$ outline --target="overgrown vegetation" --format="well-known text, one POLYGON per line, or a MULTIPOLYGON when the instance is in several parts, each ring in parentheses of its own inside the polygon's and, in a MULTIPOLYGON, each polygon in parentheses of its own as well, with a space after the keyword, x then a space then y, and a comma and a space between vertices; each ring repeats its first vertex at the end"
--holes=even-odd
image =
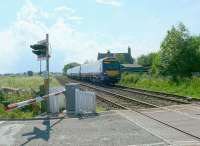
MULTIPOLYGON (((41 113, 41 104, 39 103, 27 106, 21 109, 19 109, 8 112, 5 111, 5 108, 8 104, 23 101, 32 98, 36 97, 35 96, 40 94, 39 89, 40 85, 44 84, 43 83, 43 78, 39 76, 34 76, 30 77, 24 76, 17 76, 15 77, 0 77, 0 88, 5 87, 21 89, 23 89, 23 90, 16 93, 15 92, 11 92, 7 93, 0 91, 0 118, 30 118, 35 116, 41 113)), ((60 85, 57 80, 51 77, 50 80, 50 86, 58 86, 60 85)))
POLYGON ((166 75, 171 75, 174 77, 191 77, 193 72, 199 72, 200 70, 199 65, 200 67, 200 36, 195 36, 190 34, 186 27, 181 23, 176 27, 173 26, 168 32, 167 35, 163 41, 161 45, 160 58, 160 70, 161 74, 166 75))
POLYGON ((122 76, 122 78, 119 84, 123 85, 123 86, 140 88, 157 91, 159 91, 176 94, 179 95, 189 96, 191 97, 200 99, 200 77, 182 78, 177 79, 176 83, 171 77, 157 76, 153 76, 146 74, 140 74, 128 73, 124 73, 122 76))
POLYGON ((141 56, 137 60, 138 63, 144 66, 149 66, 150 69, 148 74, 128 74, 126 73, 122 75, 122 79, 120 83, 121 84, 126 86, 143 88, 152 90, 161 91, 178 94, 180 95, 191 96, 196 98, 200 98, 200 77, 198 77, 200 74, 200 36, 191 35, 189 31, 182 22, 176 26, 172 26, 172 28, 168 31, 166 36, 162 42, 160 47, 160 51, 141 56))
POLYGON ((160 48, 162 49, 156 53, 152 53, 145 55, 143 55, 137 59, 138 63, 144 66, 148 66, 152 69, 150 70, 151 74, 157 74, 165 76, 172 76, 174 80, 175 80, 181 77, 191 77, 195 73, 200 72, 200 36, 190 35, 190 33, 187 29, 184 24, 180 23, 176 26, 172 26, 172 28, 168 31, 166 36, 162 42, 160 48))
POLYGON ((153 62, 154 59, 157 54, 158 53, 151 53, 147 55, 142 55, 137 59, 137 63, 143 66, 152 66, 153 62))
POLYGON ((73 63, 66 64, 63 69, 63 74, 66 75, 67 74, 67 70, 76 66, 77 66, 81 65, 75 62, 71 62, 73 63))
MULTIPOLYGON (((117 62, 118 60, 120 64, 129 64, 130 62, 130 60, 126 58, 123 54, 116 54, 116 56, 115 56, 117 60, 117 62)), ((133 61, 134 63, 134 58, 133 61)))
MULTIPOLYGON (((31 89, 35 90, 39 89, 39 87, 42 83, 43 85, 43 77, 39 76, 33 76, 29 77, 25 76, 18 76, 14 77, 8 76, 4 76, 0 77, 0 88, 3 87, 19 88, 24 89, 31 89)), ((50 85, 53 86, 59 86, 59 84, 57 80, 52 77, 50 77, 50 85)))

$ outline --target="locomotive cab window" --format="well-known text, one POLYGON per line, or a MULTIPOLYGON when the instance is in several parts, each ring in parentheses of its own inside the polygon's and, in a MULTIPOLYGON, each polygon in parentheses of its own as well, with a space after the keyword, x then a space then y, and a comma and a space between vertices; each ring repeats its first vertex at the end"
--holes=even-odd
POLYGON ((104 70, 120 70, 120 65, 118 61, 104 61, 103 66, 104 70))

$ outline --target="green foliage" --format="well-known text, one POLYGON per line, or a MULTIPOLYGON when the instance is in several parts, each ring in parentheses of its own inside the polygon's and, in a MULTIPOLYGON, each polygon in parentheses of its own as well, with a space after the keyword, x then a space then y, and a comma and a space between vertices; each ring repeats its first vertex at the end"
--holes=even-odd
POLYGON ((163 41, 161 45, 161 73, 165 75, 171 75, 175 77, 180 76, 191 76, 193 71, 194 72, 199 72, 200 70, 199 65, 200 67, 200 36, 190 36, 189 32, 186 28, 181 22, 177 27, 173 26, 172 29, 168 31, 167 35, 163 41))
POLYGON ((142 65, 143 66, 150 66, 150 68, 151 74, 155 75, 159 75, 159 74, 167 76, 172 76, 172 77, 174 81, 178 81, 180 76, 181 77, 191 77, 193 73, 198 72, 200 72, 200 36, 192 36, 187 29, 183 23, 180 23, 176 26, 174 26, 168 31, 166 36, 162 42, 160 48, 162 49, 157 53, 152 53, 145 55, 140 56, 137 60, 138 64, 142 65))
POLYGON ((199 98, 200 100, 200 77, 184 78, 179 78, 177 82, 173 81, 171 78, 167 77, 156 76, 152 76, 145 74, 138 74, 124 73, 122 76, 122 78, 119 84, 123 85, 123 86, 140 88, 157 91, 159 91, 171 93, 179 95, 188 96, 195 98, 199 98))
MULTIPOLYGON (((5 106, 6 106, 11 103, 19 102, 33 98, 38 94, 35 90, 39 90, 40 85, 44 84, 43 83, 43 78, 39 76, 25 77, 27 76, 18 76, 14 77, 0 77, 0 88, 3 87, 9 87, 13 88, 26 89, 26 91, 25 92, 13 93, 6 93, 0 92, 0 118, 30 118, 36 116, 41 113, 41 103, 34 104, 32 105, 26 106, 20 109, 7 112, 5 110, 5 106)), ((60 85, 56 79, 52 77, 50 77, 50 86, 58 86, 60 85)))
MULTIPOLYGON (((50 79, 50 87, 55 87, 60 86, 60 84, 57 79, 56 79, 52 76, 51 75, 49 81, 50 79)), ((39 87, 39 86, 38 85, 38 87, 39 87)))
POLYGON ((138 64, 145 66, 150 66, 150 74, 130 74, 126 73, 122 75, 122 78, 119 84, 131 87, 136 87, 159 91, 167 92, 176 94, 180 95, 191 96, 195 98, 200 98, 200 77, 195 77, 191 74, 200 72, 200 36, 191 35, 184 25, 184 24, 180 23, 176 26, 173 26, 167 33, 166 37, 164 39, 161 44, 161 50, 157 53, 151 53, 147 55, 143 55, 137 59, 138 64))
POLYGON ((64 66, 63 70, 63 74, 66 75, 67 74, 67 70, 76 66, 77 66, 81 65, 75 62, 71 62, 73 63, 70 63, 64 66))
POLYGON ((121 64, 129 64, 128 60, 127 60, 123 54, 116 54, 115 58, 116 56, 116 58, 120 63, 121 64))
POLYGON ((150 72, 151 70, 151 74, 155 75, 159 75, 160 71, 159 70, 161 62, 160 61, 160 54, 158 53, 156 53, 153 57, 151 68, 150 72))
POLYGON ((33 71, 29 71, 27 72, 28 76, 33 76, 33 71))
POLYGON ((9 112, 5 111, 5 106, 1 104, 0 105, 0 118, 12 118, 10 119, 18 118, 25 119, 26 118, 30 118, 34 116, 35 115, 31 112, 24 112, 20 110, 19 109, 15 110, 9 112))
POLYGON ((121 82, 122 83, 129 84, 133 84, 131 83, 136 84, 138 82, 141 76, 141 74, 134 74, 124 73, 123 75, 122 73, 121 82))
MULTIPOLYGON (((22 89, 29 89, 38 90, 40 85, 44 82, 42 77, 40 76, 32 76, 30 77, 24 76, 6 77, 2 77, 4 76, 0 77, 0 88, 3 87, 19 88, 22 89)), ((56 79, 52 77, 50 77, 50 85, 53 86, 58 86, 60 85, 56 79)))
POLYGON ((143 55, 141 56, 137 59, 137 63, 143 66, 152 66, 154 58, 157 56, 157 53, 151 53, 147 55, 143 55))
POLYGON ((27 77, 25 76, 17 76, 19 77, 15 76, 17 77, 0 77, 0 87, 6 87, 17 88, 30 89, 30 88, 35 90, 38 89, 39 85, 43 83, 43 81, 42 77, 38 76, 27 77))
POLYGON ((3 101, 4 99, 4 95, 0 90, 0 101, 3 101))
POLYGON ((106 108, 98 106, 96 108, 96 113, 99 113, 107 111, 106 110, 106 108))
POLYGON ((0 117, 3 118, 29 118, 38 115, 40 113, 40 109, 41 109, 40 103, 35 104, 26 106, 20 109, 12 111, 6 112, 5 110, 5 106, 9 105, 7 104, 18 102, 32 98, 33 98, 30 93, 17 94, 15 93, 6 94, 1 93, 0 96, 1 96, 0 103, 0 117))

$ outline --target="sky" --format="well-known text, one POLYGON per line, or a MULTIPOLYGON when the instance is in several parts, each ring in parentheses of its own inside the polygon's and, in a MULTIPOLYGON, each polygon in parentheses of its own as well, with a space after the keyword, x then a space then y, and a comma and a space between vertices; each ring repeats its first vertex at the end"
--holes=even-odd
MULTIPOLYGON (((106 52, 109 50, 112 52, 126 52, 129 45, 132 50, 132 56, 135 58, 147 53, 158 51, 161 43, 165 36, 167 31, 174 25, 183 22, 193 35, 200 35, 200 22, 199 18, 200 14, 200 0, 2 0, 0 6, 0 73, 16 73, 25 72, 29 70, 39 71, 39 62, 31 50, 30 45, 44 39, 47 32, 49 35, 51 48, 50 71, 55 72, 61 72, 64 65, 71 62, 75 62, 82 63, 87 60, 92 61, 96 60, 98 52, 106 52)), ((45 62, 43 62, 43 70, 44 68, 45 62)))

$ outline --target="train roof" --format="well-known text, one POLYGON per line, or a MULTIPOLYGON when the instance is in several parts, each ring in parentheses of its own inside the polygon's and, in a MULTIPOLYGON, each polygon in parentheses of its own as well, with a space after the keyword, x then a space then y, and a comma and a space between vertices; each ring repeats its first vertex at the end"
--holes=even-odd
POLYGON ((114 57, 107 57, 103 58, 97 61, 101 61, 100 62, 105 60, 108 59, 115 59, 116 61, 116 58, 114 57))
POLYGON ((107 59, 115 59, 116 61, 116 58, 114 57, 106 57, 101 59, 100 59, 92 63, 82 64, 81 65, 93 64, 97 63, 102 62, 107 59))
POLYGON ((107 57, 103 58, 94 62, 95 63, 82 64, 78 66, 76 66, 72 68, 68 69, 69 70, 77 68, 83 65, 88 65, 98 63, 100 63, 107 59, 117 59, 114 57, 107 57))

